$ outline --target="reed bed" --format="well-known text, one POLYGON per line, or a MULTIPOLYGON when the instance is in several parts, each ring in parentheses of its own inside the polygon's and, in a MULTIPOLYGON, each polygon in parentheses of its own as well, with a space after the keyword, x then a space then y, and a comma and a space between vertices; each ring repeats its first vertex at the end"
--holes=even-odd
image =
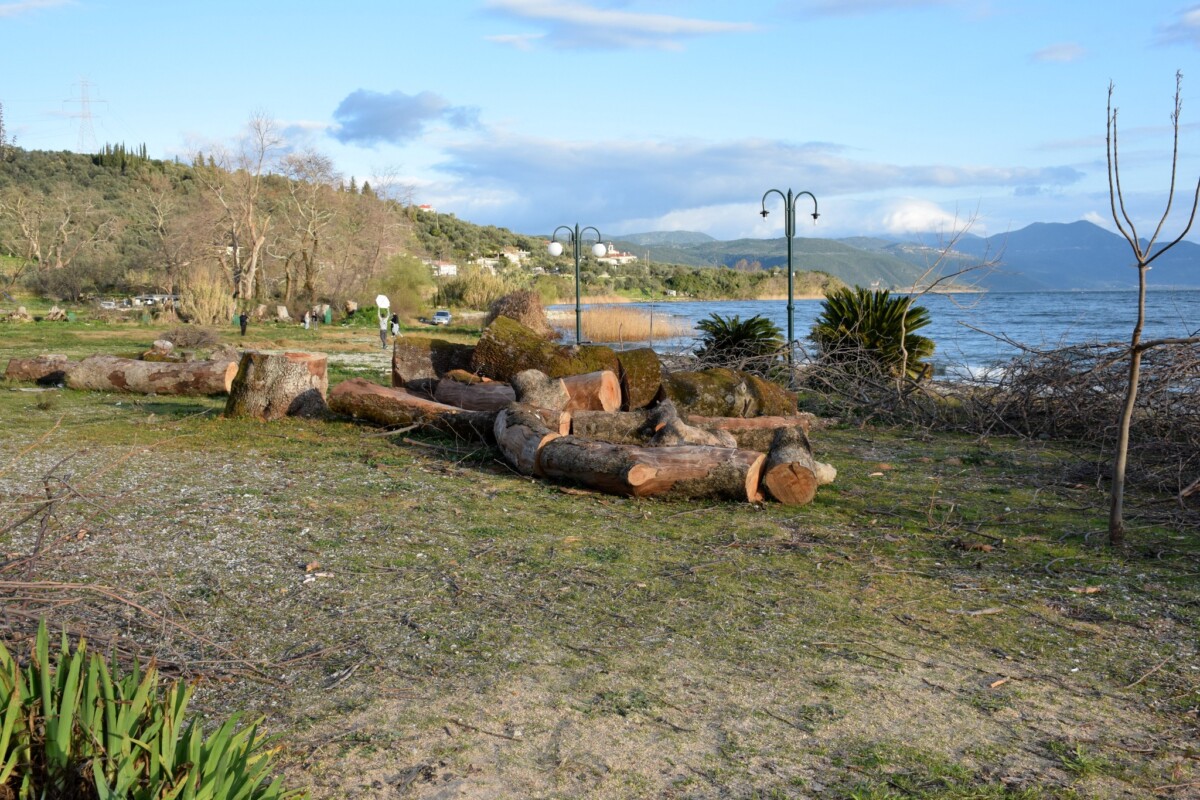
POLYGON ((582 315, 582 326, 584 337, 589 341, 618 343, 668 340, 693 335, 693 326, 685 318, 665 312, 652 313, 649 309, 604 305, 584 309, 582 315))

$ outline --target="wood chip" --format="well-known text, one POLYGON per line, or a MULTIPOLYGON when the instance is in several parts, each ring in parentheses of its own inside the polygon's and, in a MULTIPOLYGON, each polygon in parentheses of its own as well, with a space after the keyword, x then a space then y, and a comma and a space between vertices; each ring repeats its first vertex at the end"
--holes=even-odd
POLYGON ((947 610, 947 613, 955 615, 975 616, 992 615, 1004 613, 1004 609, 994 607, 976 610, 954 609, 947 610))
POLYGON ((1094 586, 1090 586, 1086 587, 1069 587, 1069 591, 1078 594, 1090 595, 1102 592, 1105 588, 1094 586))
POLYGON ((989 688, 994 689, 999 687, 1009 682, 1010 678, 1005 677, 989 683, 989 688))

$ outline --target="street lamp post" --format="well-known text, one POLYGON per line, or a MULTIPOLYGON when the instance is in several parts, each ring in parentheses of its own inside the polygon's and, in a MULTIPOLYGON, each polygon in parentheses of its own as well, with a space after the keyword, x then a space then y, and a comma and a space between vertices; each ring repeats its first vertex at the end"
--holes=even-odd
POLYGON ((563 244, 556 240, 560 231, 566 231, 568 245, 572 246, 574 261, 575 295, 575 312, 576 330, 575 339, 577 345, 581 342, 581 291, 580 268, 582 241, 582 235, 589 231, 594 232, 597 240, 596 244, 591 248, 591 252, 595 257, 600 257, 606 254, 607 250, 601 241, 602 236, 597 228, 589 226, 582 228, 577 224, 572 228, 568 226, 559 226, 553 233, 548 248, 549 255, 556 257, 563 253, 563 244))
POLYGON ((789 371, 791 375, 793 366, 793 350, 795 338, 794 331, 793 248, 792 241, 795 234, 795 201, 805 194, 812 199, 814 209, 811 215, 815 223, 819 217, 817 200, 811 192, 803 191, 794 194, 790 188, 785 195, 781 190, 772 189, 765 192, 762 199, 761 216, 766 218, 769 213, 765 206, 766 198, 772 194, 777 194, 784 200, 785 210, 785 234, 787 242, 787 290, 788 294, 787 309, 788 325, 787 329, 788 343, 787 354, 789 371))

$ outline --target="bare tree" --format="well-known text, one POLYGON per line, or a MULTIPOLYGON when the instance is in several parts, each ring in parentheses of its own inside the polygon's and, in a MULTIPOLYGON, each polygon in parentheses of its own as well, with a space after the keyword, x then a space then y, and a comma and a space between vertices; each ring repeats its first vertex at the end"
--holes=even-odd
POLYGON ((290 242, 286 282, 285 301, 291 302, 296 281, 293 277, 293 264, 299 272, 298 278, 305 300, 312 301, 317 293, 316 281, 325 257, 326 231, 336 215, 334 186, 341 182, 331 160, 325 155, 312 151, 291 153, 280 162, 281 170, 288 179, 289 202, 285 212, 290 242))
POLYGON ((31 267, 39 277, 73 266, 79 259, 96 254, 116 237, 121 224, 114 216, 101 208, 95 196, 64 186, 51 194, 45 195, 15 189, 0 197, 0 218, 6 218, 15 230, 14 236, 20 248, 20 263, 8 280, 9 287, 13 286, 31 267))
POLYGON ((1109 84, 1106 127, 1106 149, 1111 210, 1115 224, 1132 249, 1138 274, 1137 318, 1130 338, 1128 373, 1123 406, 1119 420, 1118 435, 1112 471, 1109 524, 1109 543, 1113 546, 1123 545, 1125 538, 1123 511, 1130 432, 1136 403, 1143 356, 1148 350, 1170 344, 1188 344, 1200 342, 1199 336, 1170 339, 1143 340, 1147 275, 1152 262, 1183 240, 1194 223, 1200 201, 1200 180, 1197 181, 1191 211, 1183 228, 1175 238, 1154 249, 1170 214, 1176 189, 1176 179, 1179 157, 1179 146, 1182 72, 1177 72, 1173 112, 1171 116, 1173 131, 1173 147, 1169 188, 1165 208, 1150 239, 1143 244, 1127 211, 1120 180, 1118 152, 1117 110, 1112 105, 1114 86, 1109 84))
POLYGON ((266 195, 266 168, 281 143, 274 121, 257 111, 249 120, 245 134, 236 151, 232 152, 219 147, 212 153, 208 164, 197 163, 195 170, 197 176, 221 209, 223 247, 218 245, 217 256, 233 285, 236 296, 247 299, 259 296, 258 275, 272 217, 266 195))

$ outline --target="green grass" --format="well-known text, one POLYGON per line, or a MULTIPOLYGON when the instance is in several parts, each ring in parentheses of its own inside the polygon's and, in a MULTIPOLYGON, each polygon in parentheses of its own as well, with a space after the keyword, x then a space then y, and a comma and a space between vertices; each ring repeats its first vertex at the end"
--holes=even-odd
MULTIPOLYGON (((275 424, 223 419, 221 400, 20 391, 0 385, 0 469, 29 444, 45 439, 0 475, 9 503, 30 502, 61 458, 82 495, 101 499, 64 505, 55 524, 72 533, 58 556, 38 564, 40 578, 93 580, 136 594, 139 604, 185 624, 199 639, 93 596, 55 609, 54 620, 122 634, 120 641, 206 679, 197 707, 261 712, 288 746, 291 782, 332 798, 427 764, 440 780, 504 787, 507 796, 800 797, 831 797, 1021 798, 1116 797, 1199 780, 1190 736, 1200 707, 1195 653, 1200 545, 1196 531, 1154 524, 1158 499, 1133 494, 1136 532, 1126 552, 1104 548, 1104 491, 1072 477, 1094 454, 1059 444, 841 427, 813 433, 817 456, 838 466, 839 478, 806 507, 651 501, 575 493, 513 474, 490 453, 410 431, 411 445, 344 422, 289 421, 275 424)), ((135 345, 154 332, 104 325, 76 331, 29 326, 16 338, 0 334, 0 357, 56 350, 76 355, 135 345)), ((27 525, 2 545, 22 553, 35 533, 27 525)))

